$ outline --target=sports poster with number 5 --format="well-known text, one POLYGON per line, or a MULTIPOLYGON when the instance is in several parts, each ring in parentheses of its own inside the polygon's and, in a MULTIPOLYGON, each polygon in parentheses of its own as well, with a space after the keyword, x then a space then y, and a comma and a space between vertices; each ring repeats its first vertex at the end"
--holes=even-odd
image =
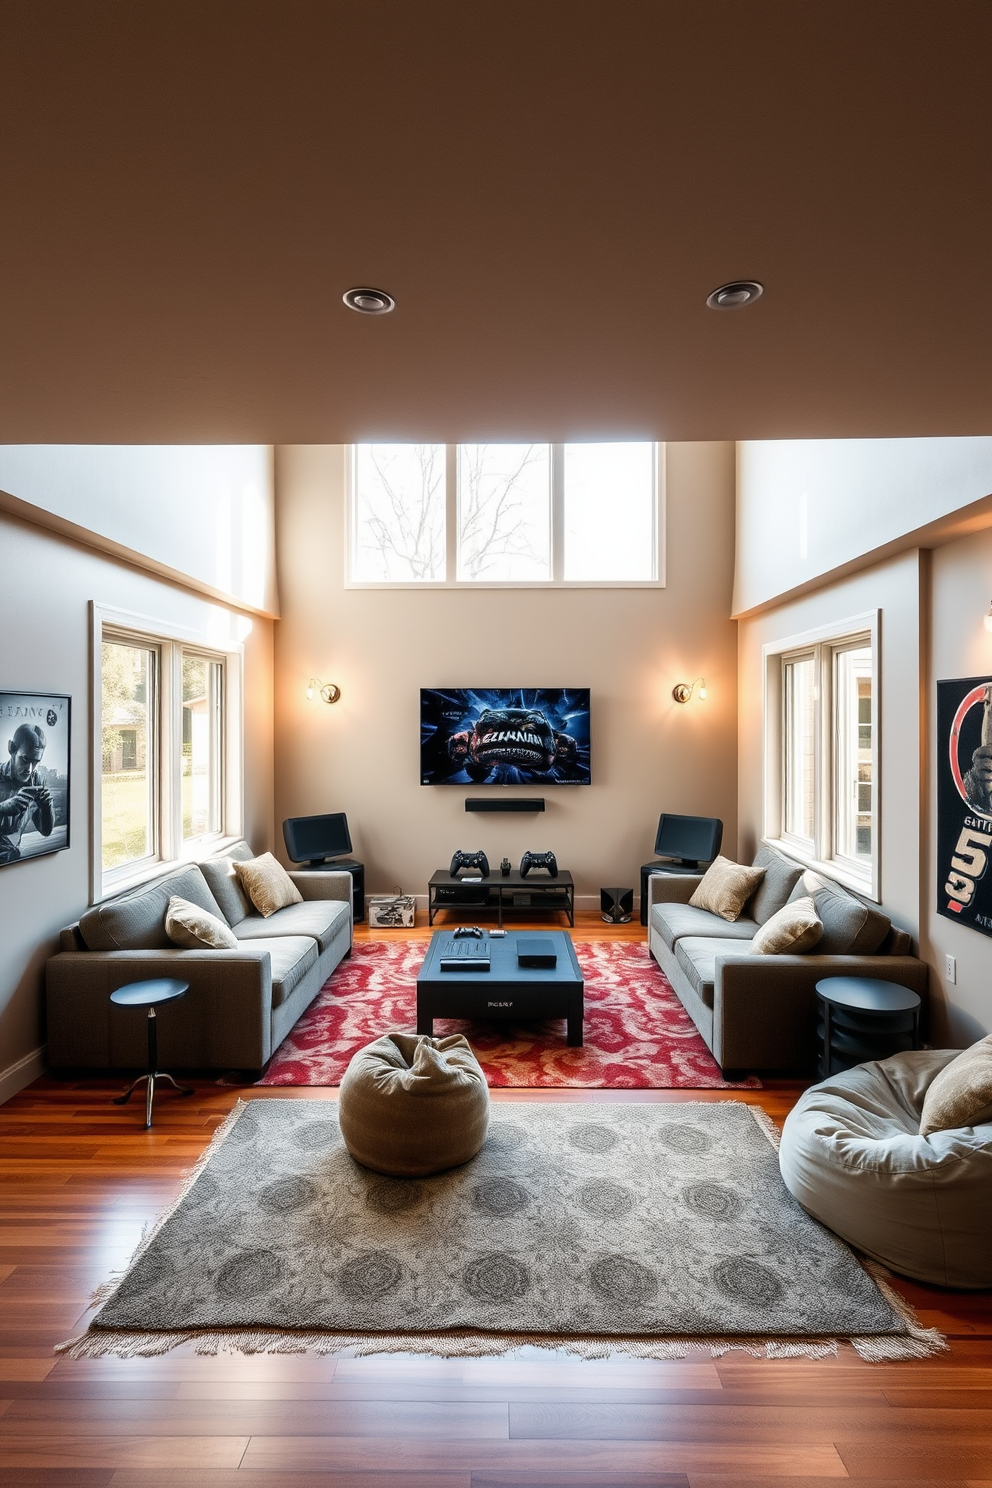
POLYGON ((938 681, 937 686, 937 738, 938 760, 937 825, 938 868, 937 879, 937 912, 988 935, 992 935, 992 712, 992 677, 938 681))

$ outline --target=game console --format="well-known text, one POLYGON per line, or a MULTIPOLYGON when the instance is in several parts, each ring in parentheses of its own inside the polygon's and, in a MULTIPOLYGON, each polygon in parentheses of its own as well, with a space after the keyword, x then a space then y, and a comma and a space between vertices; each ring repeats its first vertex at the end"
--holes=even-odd
POLYGON ((557 966, 557 953, 552 939, 520 935, 517 941, 517 960, 520 967, 551 969, 557 966))

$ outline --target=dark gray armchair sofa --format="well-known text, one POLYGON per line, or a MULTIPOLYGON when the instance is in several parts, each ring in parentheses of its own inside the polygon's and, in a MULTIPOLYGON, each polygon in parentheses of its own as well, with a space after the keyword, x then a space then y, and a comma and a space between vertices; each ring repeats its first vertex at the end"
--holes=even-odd
POLYGON ((234 875, 230 860, 255 856, 243 841, 214 858, 178 869, 139 888, 95 906, 60 934, 60 950, 47 964, 48 1059, 52 1068, 143 1068, 146 1061, 146 1018, 110 1003, 110 992, 129 982, 159 977, 180 977, 191 984, 185 997, 160 1009, 158 1031, 161 1068, 263 1070, 277 1047, 352 946, 351 875, 345 872, 296 871, 290 875, 304 899, 263 919, 251 906, 234 875), (167 940, 164 923, 168 900, 175 893, 226 921, 240 943, 237 950, 183 950, 167 940))
MULTIPOLYGON (((661 967, 726 1075, 748 1070, 812 1072, 817 1053, 816 982, 830 976, 866 976, 895 982, 917 992, 926 1003, 929 968, 911 954, 911 938, 875 910, 834 884, 825 885, 824 893, 837 898, 842 915, 847 900, 857 921, 859 907, 864 910, 864 928, 858 932, 863 944, 877 943, 871 953, 814 952, 800 955, 751 955, 749 946, 758 928, 791 899, 805 892, 802 867, 768 845, 761 847, 753 863, 766 869, 765 878, 734 923, 688 904, 700 881, 700 875, 652 874, 648 880, 648 933, 650 953, 661 967)), ((830 905, 816 904, 822 919, 830 905)))

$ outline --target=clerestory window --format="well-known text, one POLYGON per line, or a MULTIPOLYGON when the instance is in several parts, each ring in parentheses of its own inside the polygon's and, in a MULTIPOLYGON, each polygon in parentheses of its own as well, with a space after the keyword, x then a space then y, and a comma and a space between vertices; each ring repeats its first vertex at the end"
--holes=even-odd
POLYGON ((350 450, 348 518, 348 583, 354 587, 501 586, 537 587, 656 586, 663 584, 664 446, 649 442, 612 443, 358 444, 350 450))

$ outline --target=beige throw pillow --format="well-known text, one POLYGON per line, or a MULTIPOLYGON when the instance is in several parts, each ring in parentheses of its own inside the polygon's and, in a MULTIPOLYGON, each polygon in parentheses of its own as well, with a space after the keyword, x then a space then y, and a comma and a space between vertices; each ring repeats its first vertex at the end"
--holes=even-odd
POLYGON ((165 931, 170 941, 181 947, 189 949, 238 949, 238 942, 230 928, 216 916, 174 894, 169 900, 165 920, 165 931))
POLYGON ((233 860, 234 873, 251 902, 263 917, 268 917, 280 909, 302 901, 302 896, 286 871, 269 852, 256 858, 244 861, 233 860))
POLYGON ((974 1126, 992 1121, 992 1034, 973 1045, 944 1067, 928 1088, 921 1113, 920 1135, 925 1136, 935 1132, 974 1126))
POLYGON ((689 901, 691 906, 711 911, 727 921, 734 921, 738 919, 747 901, 755 891, 765 875, 765 868, 746 867, 737 864, 719 855, 707 870, 689 901))
POLYGON ((787 954, 800 954, 810 951, 823 935, 823 925, 817 914, 812 898, 804 897, 786 904, 760 927, 751 944, 751 953, 768 955, 787 954))

